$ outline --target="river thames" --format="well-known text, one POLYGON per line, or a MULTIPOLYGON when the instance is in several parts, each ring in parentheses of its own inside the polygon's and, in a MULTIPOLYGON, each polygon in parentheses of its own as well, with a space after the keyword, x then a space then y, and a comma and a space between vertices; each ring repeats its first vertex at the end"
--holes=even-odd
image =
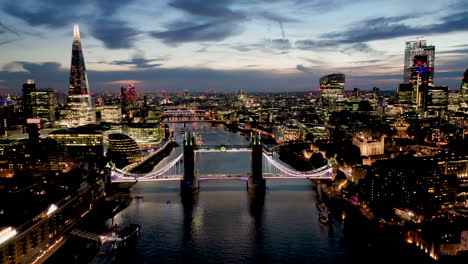
MULTIPOLYGON (((129 206, 114 217, 113 223, 123 226, 132 223, 141 224, 141 235, 134 245, 130 245, 119 253, 115 263, 359 263, 417 263, 396 245, 390 244, 384 239, 376 239, 363 224, 349 223, 339 217, 331 224, 325 225, 319 222, 317 209, 315 205, 316 197, 312 182, 308 180, 268 180, 266 194, 257 196, 249 196, 246 187, 246 182, 235 180, 211 180, 201 182, 199 194, 186 200, 181 198, 179 181, 137 183, 131 190, 133 195, 142 193, 144 200, 134 199, 129 206)), ((247 173, 250 167, 249 153, 199 153, 196 158, 198 174, 230 173, 234 174, 247 173)), ((188 129, 202 135, 205 144, 250 144, 245 136, 203 123, 198 123, 188 129)), ((178 147, 156 167, 161 166, 182 150, 178 147)), ((180 140, 182 128, 178 125, 174 130, 180 140)))

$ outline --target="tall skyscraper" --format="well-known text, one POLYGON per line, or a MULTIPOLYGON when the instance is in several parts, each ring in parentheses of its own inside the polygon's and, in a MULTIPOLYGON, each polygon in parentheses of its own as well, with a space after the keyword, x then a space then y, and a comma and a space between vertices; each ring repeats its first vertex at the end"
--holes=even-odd
POLYGON ((28 118, 32 118, 33 116, 33 109, 36 104, 36 84, 33 79, 28 79, 26 83, 23 84, 22 93, 23 91, 23 105, 24 121, 28 118))
POLYGON ((90 94, 83 53, 81 44, 79 28, 78 25, 74 25, 72 52, 70 75, 70 80, 67 103, 67 109, 62 112, 61 124, 70 127, 94 123, 96 119, 90 94))
POLYGON ((462 82, 460 88, 460 103, 461 107, 465 110, 468 110, 468 69, 467 69, 464 74, 462 80, 462 82))
POLYGON ((324 105, 333 107, 336 101, 342 99, 344 95, 345 79, 345 75, 340 73, 335 73, 337 74, 332 74, 324 76, 320 78, 320 82, 321 100, 324 105))
POLYGON ((85 64, 81 45, 79 28, 78 25, 74 25, 73 41, 72 48, 72 54, 70 74, 70 82, 68 95, 69 97, 69 103, 85 103, 89 106, 91 106, 91 99, 87 100, 90 96, 85 64))
POLYGON ((427 91, 429 86, 433 86, 434 67, 435 51, 435 46, 428 46, 426 40, 418 40, 416 41, 410 41, 406 42, 405 54, 404 69, 403 83, 411 83, 413 88, 412 103, 415 104, 419 108, 423 107, 425 103, 425 99, 427 96, 427 91))

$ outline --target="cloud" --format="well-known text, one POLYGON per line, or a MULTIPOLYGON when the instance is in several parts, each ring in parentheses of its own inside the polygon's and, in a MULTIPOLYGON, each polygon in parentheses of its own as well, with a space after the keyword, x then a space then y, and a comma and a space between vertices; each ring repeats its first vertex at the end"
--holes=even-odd
POLYGON ((9 15, 22 20, 32 26, 42 26, 54 29, 68 27, 73 23, 88 24, 91 31, 92 36, 102 41, 107 48, 114 49, 128 48, 133 47, 133 41, 140 32, 132 27, 126 22, 122 20, 114 18, 114 15, 121 9, 133 1, 131 0, 101 0, 97 1, 89 0, 76 0, 72 1, 54 0, 41 0, 40 2, 28 0, 23 0, 20 4, 12 2, 3 5, 2 10, 9 15), (99 12, 88 12, 96 8, 99 12))
MULTIPOLYGON (((457 53, 468 54, 468 48, 466 49, 459 49, 444 51, 437 51, 438 54, 455 53, 457 53)), ((462 46, 464 45, 459 45, 462 46)))
POLYGON ((24 68, 23 62, 10 62, 3 66, 2 70, 8 72, 30 72, 24 68))
POLYGON ((274 49, 285 50, 290 49, 291 47, 290 41, 287 39, 272 39, 270 40, 265 40, 266 47, 274 49))
POLYGON ((335 47, 340 44, 339 42, 332 40, 314 40, 306 39, 304 40, 299 40, 295 42, 295 48, 303 50, 312 50, 335 47))
POLYGON ((368 45, 364 43, 357 43, 352 45, 347 46, 341 50, 339 51, 342 53, 348 55, 354 54, 356 52, 369 53, 373 53, 376 51, 368 46, 370 45, 368 45))
POLYGON ((232 10, 230 6, 233 2, 232 0, 213 1, 199 0, 173 0, 169 2, 169 5, 173 7, 184 11, 192 15, 199 16, 209 17, 213 18, 236 19, 243 18, 246 16, 241 12, 232 10))
POLYGON ((353 64, 372 64, 383 61, 381 60, 377 59, 375 60, 371 60, 357 61, 353 61, 349 63, 353 64))
POLYGON ((102 84, 111 85, 122 85, 139 84, 145 82, 141 80, 117 80, 113 81, 101 82, 102 84))
POLYGON ((13 34, 19 37, 20 35, 18 31, 14 30, 10 27, 0 22, 0 34, 2 34, 8 32, 13 34))
POLYGON ((257 14, 260 15, 258 16, 265 18, 265 19, 280 23, 296 23, 301 22, 303 21, 295 18, 291 18, 275 13, 273 13, 269 11, 263 11, 257 14))
POLYGON ((110 19, 97 19, 91 26, 91 30, 90 34, 94 37, 102 41, 107 48, 112 49, 122 49, 129 48, 133 47, 136 40, 140 32, 131 27, 126 23, 122 21, 110 19))
POLYGON ((148 69, 158 67, 164 64, 159 63, 153 63, 159 61, 163 61, 167 60, 164 58, 150 59, 146 59, 144 55, 145 54, 135 54, 132 59, 126 60, 119 60, 110 62, 109 64, 114 65, 131 65, 130 68, 139 69, 148 69))
POLYGON ((298 64, 297 66, 296 64, 296 69, 299 71, 306 73, 310 73, 311 72, 311 68, 303 66, 302 64, 298 64))
POLYGON ((201 24, 192 22, 176 23, 171 26, 165 31, 158 32, 156 31, 150 32, 150 36, 156 38, 161 39, 167 44, 176 44, 188 42, 203 41, 220 41, 225 39, 231 36, 239 34, 242 30, 240 28, 238 24, 230 21, 218 21, 216 22, 203 23, 201 24), (183 25, 179 28, 178 25, 183 25))
POLYGON ((60 28, 70 23, 70 21, 76 20, 78 17, 74 14, 61 11, 58 7, 43 6, 37 10, 29 10, 19 6, 15 3, 12 2, 3 7, 3 11, 9 15, 21 19, 27 23, 32 26, 46 26, 52 28, 60 28))
POLYGON ((377 40, 381 40, 414 35, 421 35, 442 34, 459 31, 468 31, 468 11, 463 11, 445 16, 440 19, 441 23, 437 23, 424 26, 419 26, 415 27, 404 24, 404 21, 416 17, 411 15, 387 17, 381 17, 366 19, 354 24, 347 29, 343 31, 322 34, 320 38, 324 39, 333 40, 340 44, 359 43, 377 40))
POLYGON ((310 63, 317 64, 322 64, 324 63, 323 60, 319 60, 313 59, 302 57, 298 57, 298 58, 306 61, 310 63))

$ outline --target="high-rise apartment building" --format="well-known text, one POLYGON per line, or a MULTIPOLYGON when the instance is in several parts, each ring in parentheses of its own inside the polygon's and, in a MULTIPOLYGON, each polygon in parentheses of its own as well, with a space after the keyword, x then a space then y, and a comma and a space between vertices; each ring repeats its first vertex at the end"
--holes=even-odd
POLYGON ((413 89, 412 96, 412 103, 416 105, 420 110, 424 107, 427 96, 428 87, 433 86, 434 68, 435 50, 435 46, 428 46, 426 40, 418 40, 416 41, 410 41, 406 42, 405 55, 404 68, 403 83, 410 83, 413 89))

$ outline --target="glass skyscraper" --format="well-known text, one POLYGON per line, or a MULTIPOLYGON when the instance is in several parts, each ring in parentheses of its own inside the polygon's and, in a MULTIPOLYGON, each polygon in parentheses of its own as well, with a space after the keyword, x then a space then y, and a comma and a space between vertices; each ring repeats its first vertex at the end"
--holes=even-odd
POLYGON ((91 99, 86 70, 82 49, 79 29, 78 25, 74 25, 72 52, 70 75, 70 80, 67 104, 67 109, 61 112, 61 118, 60 123, 64 126, 71 127, 93 123, 94 123, 96 119, 95 112, 93 108, 93 104, 91 99))
POLYGON ((410 41, 406 42, 405 55, 404 68, 403 83, 407 83, 411 84, 413 88, 412 103, 416 105, 419 109, 424 106, 427 95, 428 87, 433 85, 435 50, 435 46, 428 46, 426 40, 418 40, 416 41, 410 41))

